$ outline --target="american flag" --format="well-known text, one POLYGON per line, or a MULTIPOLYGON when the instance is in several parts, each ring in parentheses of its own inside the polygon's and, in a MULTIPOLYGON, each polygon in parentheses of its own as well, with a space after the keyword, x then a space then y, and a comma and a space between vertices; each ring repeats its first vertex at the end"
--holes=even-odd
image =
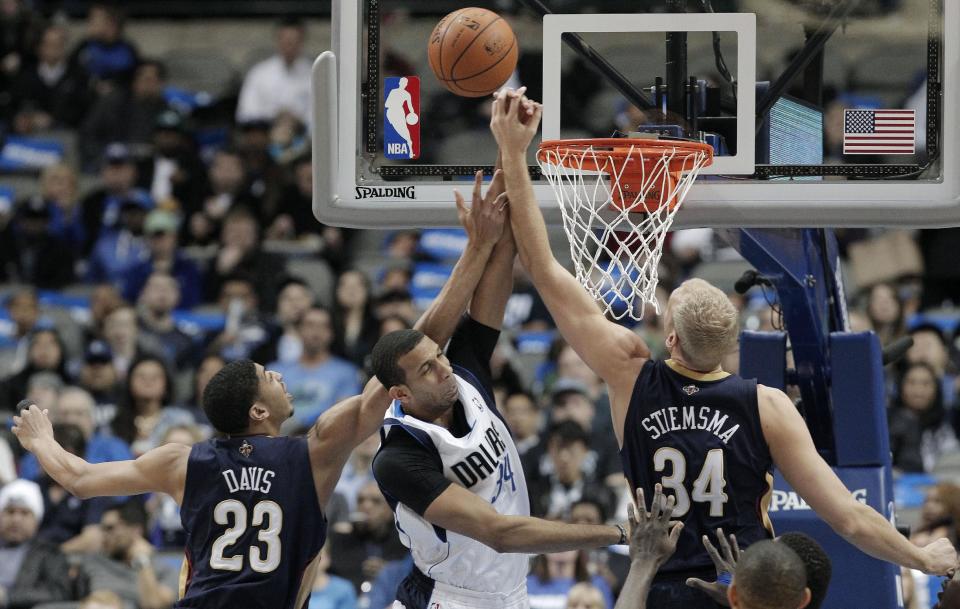
POLYGON ((848 110, 844 110, 843 154, 870 154, 875 155, 914 154, 916 133, 915 110, 848 110))

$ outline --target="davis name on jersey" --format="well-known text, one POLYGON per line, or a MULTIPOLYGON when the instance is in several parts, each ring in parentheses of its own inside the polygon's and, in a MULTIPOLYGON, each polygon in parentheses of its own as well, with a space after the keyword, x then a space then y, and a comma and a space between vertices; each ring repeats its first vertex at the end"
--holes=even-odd
POLYGON ((231 494, 241 490, 246 491, 258 491, 262 493, 269 493, 271 486, 271 480, 276 475, 274 471, 265 469, 261 467, 244 467, 237 470, 230 469, 220 472, 226 482, 228 490, 231 494))
MULTIPOLYGON (((508 429, 493 405, 487 403, 480 391, 466 379, 473 375, 455 365, 454 370, 465 417, 470 431, 461 437, 455 437, 447 428, 407 416, 397 402, 387 411, 384 422, 384 436, 395 433, 409 433, 431 451, 436 451, 443 466, 443 474, 450 481, 481 497, 501 514, 528 516, 530 512, 527 489, 518 453, 508 429)), ((479 541, 434 526, 404 504, 391 500, 401 541, 409 548, 417 569, 433 581, 476 592, 500 594, 517 588, 525 582, 529 558, 523 554, 499 554, 479 541)))

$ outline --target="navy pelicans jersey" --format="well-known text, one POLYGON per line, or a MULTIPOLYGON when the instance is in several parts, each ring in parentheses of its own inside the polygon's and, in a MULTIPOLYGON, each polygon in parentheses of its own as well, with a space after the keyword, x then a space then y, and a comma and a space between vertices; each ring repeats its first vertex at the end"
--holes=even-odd
POLYGON ((189 456, 180 520, 187 535, 185 572, 181 574, 180 599, 175 607, 194 609, 244 608, 255 609, 301 609, 311 587, 313 570, 305 574, 316 558, 325 540, 326 520, 319 506, 305 438, 248 436, 211 440, 194 445, 189 456))
MULTIPOLYGON (((480 391, 466 379, 477 380, 470 372, 458 366, 453 367, 459 387, 460 401, 470 431, 462 437, 455 437, 447 428, 406 415, 397 401, 387 411, 382 432, 384 440, 392 433, 408 433, 440 458, 444 477, 488 501, 498 513, 511 515, 530 516, 528 492, 518 453, 509 430, 485 392, 480 391)), ((409 548, 417 570, 424 575, 429 587, 438 584, 485 594, 500 595, 516 591, 525 585, 529 556, 520 553, 501 554, 474 539, 434 526, 410 508, 387 495, 395 514, 395 521, 402 542, 409 548)), ((399 598, 408 609, 434 606, 416 599, 399 598)), ((525 588, 520 592, 525 600, 525 588)))
POLYGON ((723 372, 698 374, 673 362, 650 360, 643 367, 635 384, 625 421, 621 457, 625 474, 632 488, 642 488, 648 501, 652 497, 655 483, 661 483, 665 493, 677 497, 673 518, 685 522, 676 553, 662 568, 661 573, 712 568, 712 563, 702 544, 702 536, 706 534, 715 542, 714 530, 719 527, 727 534, 735 533, 741 548, 773 535, 766 514, 766 498, 770 489, 772 461, 760 424, 756 382, 723 372))

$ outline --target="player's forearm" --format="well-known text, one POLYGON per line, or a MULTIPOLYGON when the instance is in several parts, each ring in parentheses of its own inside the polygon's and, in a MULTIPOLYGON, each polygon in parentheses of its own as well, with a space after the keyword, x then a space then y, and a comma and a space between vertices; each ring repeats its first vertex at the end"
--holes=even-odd
POLYGON ((649 591, 658 568, 648 561, 634 561, 632 564, 614 609, 646 609, 646 602, 649 591))
POLYGON ((476 321, 489 327, 498 328, 502 326, 505 309, 513 288, 513 263, 516 253, 512 240, 501 240, 496 246, 470 302, 470 316, 476 321))
POLYGON ((454 332, 476 289, 492 252, 494 244, 486 244, 469 243, 455 266, 451 275, 438 296, 414 326, 441 346, 445 345, 454 332))
POLYGON ((89 497, 84 492, 82 482, 91 465, 84 460, 68 452, 50 437, 39 446, 35 447, 34 453, 44 471, 62 487, 70 493, 82 499, 89 497))
POLYGON ((890 522, 874 509, 864 504, 857 503, 857 507, 849 511, 848 519, 839 526, 832 526, 836 532, 862 551, 876 558, 897 564, 908 568, 926 571, 929 567, 925 562, 925 555, 921 548, 913 544, 896 530, 890 522))
POLYGON ((575 525, 555 522, 537 518, 514 516, 506 516, 500 518, 493 532, 492 547, 502 553, 549 553, 609 546, 618 543, 622 537, 617 527, 601 525, 575 525))
POLYGON ((505 182, 511 209, 510 219, 519 255, 522 263, 536 283, 538 273, 555 260, 551 251, 546 226, 541 212, 538 207, 527 167, 525 152, 514 152, 504 151, 503 156, 505 182))

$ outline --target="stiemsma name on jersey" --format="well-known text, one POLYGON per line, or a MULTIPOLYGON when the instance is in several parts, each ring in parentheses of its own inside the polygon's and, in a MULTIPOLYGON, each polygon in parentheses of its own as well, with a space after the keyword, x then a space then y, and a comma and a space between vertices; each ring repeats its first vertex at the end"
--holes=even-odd
POLYGON ((696 407, 690 406, 677 407, 671 406, 654 411, 641 420, 642 427, 650 433, 650 438, 655 440, 672 431, 699 430, 710 431, 726 445, 740 427, 739 423, 727 426, 728 415, 707 406, 696 407))

